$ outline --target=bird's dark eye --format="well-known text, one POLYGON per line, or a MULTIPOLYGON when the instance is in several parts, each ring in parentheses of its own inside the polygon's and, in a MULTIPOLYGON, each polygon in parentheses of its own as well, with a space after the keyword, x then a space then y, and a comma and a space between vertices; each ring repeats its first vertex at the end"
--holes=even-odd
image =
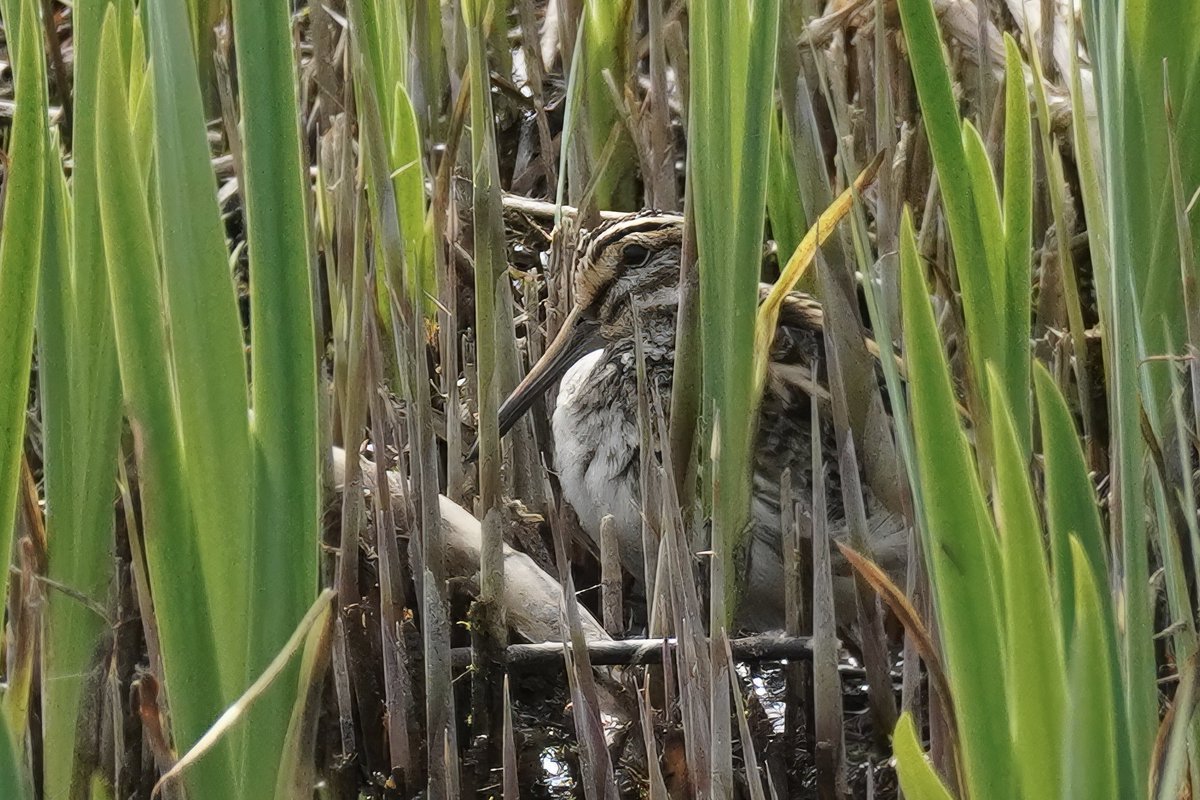
POLYGON ((640 244, 633 243, 625 245, 622 252, 622 260, 624 265, 633 267, 640 266, 645 263, 649 256, 649 250, 640 244))

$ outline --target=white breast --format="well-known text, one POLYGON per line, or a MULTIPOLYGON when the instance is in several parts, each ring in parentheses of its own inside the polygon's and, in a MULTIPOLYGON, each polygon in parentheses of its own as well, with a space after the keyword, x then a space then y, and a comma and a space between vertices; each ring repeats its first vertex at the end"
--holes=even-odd
POLYGON ((637 424, 630 398, 602 396, 607 376, 595 370, 614 370, 614 366, 601 361, 602 349, 586 355, 570 367, 562 379, 552 420, 556 464, 564 497, 575 510, 585 531, 598 543, 601 518, 608 513, 614 516, 621 545, 621 560, 628 571, 637 576, 642 573, 641 540, 641 515, 638 500, 637 473, 627 468, 639 445, 637 424))

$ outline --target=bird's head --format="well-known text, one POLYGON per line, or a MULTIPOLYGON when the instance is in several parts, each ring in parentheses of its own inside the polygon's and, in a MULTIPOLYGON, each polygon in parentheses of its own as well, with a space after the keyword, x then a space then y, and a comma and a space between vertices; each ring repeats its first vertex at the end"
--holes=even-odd
POLYGON ((534 400, 555 384, 572 364, 585 354, 632 334, 635 303, 640 313, 659 307, 674 311, 678 302, 678 281, 683 226, 681 217, 653 212, 645 212, 607 222, 582 236, 577 247, 574 266, 574 305, 558 334, 542 356, 499 409, 500 434, 504 435, 532 404, 534 400))
MULTIPOLYGON (((581 238, 576 254, 574 275, 575 313, 582 321, 594 323, 605 342, 632 335, 634 309, 650 312, 659 307, 674 310, 678 304, 678 285, 683 225, 680 216, 644 213, 609 222, 581 238)), ((560 337, 569 330, 565 324, 560 337)))

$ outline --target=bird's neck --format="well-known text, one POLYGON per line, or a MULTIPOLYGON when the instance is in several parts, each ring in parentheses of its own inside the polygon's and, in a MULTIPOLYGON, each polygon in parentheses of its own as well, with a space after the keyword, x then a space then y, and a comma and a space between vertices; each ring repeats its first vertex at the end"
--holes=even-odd
POLYGON ((607 343, 603 359, 622 376, 622 382, 632 389, 637 383, 638 347, 639 343, 648 381, 664 398, 670 390, 675 360, 677 307, 673 304, 656 304, 638 308, 636 330, 607 343))
POLYGON ((658 301, 638 305, 634 330, 629 333, 621 344, 621 349, 635 350, 635 340, 640 341, 643 351, 648 359, 673 361, 675 348, 678 307, 675 302, 658 301))

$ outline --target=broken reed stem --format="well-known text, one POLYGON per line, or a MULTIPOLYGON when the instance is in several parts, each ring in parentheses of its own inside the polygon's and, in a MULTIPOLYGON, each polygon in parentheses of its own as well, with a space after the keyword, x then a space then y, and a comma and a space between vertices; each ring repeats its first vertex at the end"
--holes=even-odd
POLYGON ((605 630, 615 637, 624 633, 623 617, 622 572, 619 557, 619 546, 614 517, 606 514, 601 520, 600 533, 602 619, 605 630))
MULTIPOLYGON (((677 646, 676 638, 640 638, 621 640, 596 640, 587 643, 587 651, 593 666, 620 665, 629 666, 662 664, 664 648, 674 651, 677 646)), ((810 660, 812 656, 812 637, 765 634, 730 640, 729 644, 735 662, 748 663, 810 660)), ((510 671, 563 665, 564 644, 558 641, 532 644, 515 644, 507 647, 505 661, 510 671)), ((452 663, 456 669, 465 669, 471 665, 471 648, 459 647, 452 650, 452 663)), ((839 673, 848 676, 862 676, 862 670, 855 668, 840 668, 839 673)))
POLYGON ((480 595, 469 611, 474 659, 471 699, 471 728, 480 752, 476 752, 476 782, 483 786, 493 762, 499 754, 503 700, 501 679, 503 647, 507 634, 504 611, 500 601, 504 594, 504 565, 500 435, 497 415, 506 354, 501 352, 501 342, 512 341, 507 268, 499 175, 485 38, 490 23, 489 6, 480 0, 463 0, 461 7, 469 57, 471 159, 473 166, 474 282, 479 452, 479 506, 482 516, 482 544, 480 554, 480 595))

